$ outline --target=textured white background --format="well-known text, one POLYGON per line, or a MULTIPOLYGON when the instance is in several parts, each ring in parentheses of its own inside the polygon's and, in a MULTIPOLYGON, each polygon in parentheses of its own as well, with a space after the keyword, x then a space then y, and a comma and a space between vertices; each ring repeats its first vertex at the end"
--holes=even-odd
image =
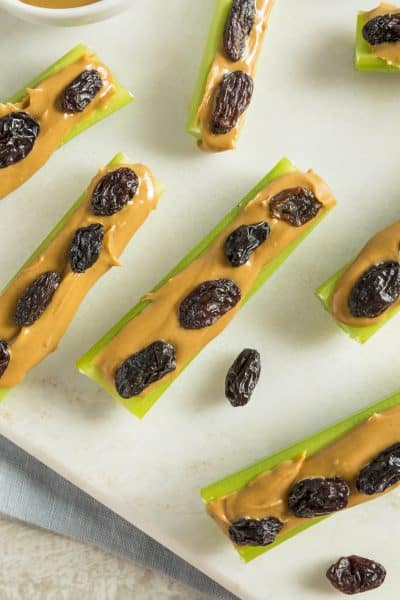
POLYGON ((108 554, 97 548, 24 524, 8 519, 0 518, 0 530, 2 557, 0 572, 0 597, 4 600, 60 600, 119 600, 205 600, 205 596, 190 589, 155 572, 108 554))
POLYGON ((314 0, 277 0, 258 73, 255 96, 237 152, 218 156, 201 155, 184 129, 187 108, 214 0, 135 1, 131 11, 113 21, 77 30, 56 30, 24 24, 0 15, 1 93, 4 97, 77 42, 83 41, 95 48, 137 96, 137 102, 67 145, 29 183, 2 202, 0 276, 4 284, 80 193, 98 165, 106 163, 116 150, 125 150, 134 160, 148 163, 168 189, 158 209, 132 242, 123 259, 125 266, 104 278, 89 295, 58 351, 30 375, 0 407, 0 431, 242 597, 261 600, 317 600, 333 595, 322 575, 328 564, 342 554, 355 552, 374 557, 386 565, 389 573, 386 586, 368 598, 397 599, 400 580, 397 556, 400 533, 399 492, 330 519, 247 566, 241 564, 230 546, 205 515, 197 492, 200 487, 286 445, 394 391, 399 385, 399 318, 392 322, 363 348, 345 337, 316 302, 312 290, 353 255, 370 234, 399 217, 398 115, 400 80, 397 75, 355 73, 352 64, 355 18, 359 0, 339 0, 333 4, 314 0), (303 169, 311 166, 327 179, 338 199, 338 207, 226 329, 174 384, 143 422, 136 421, 91 382, 74 371, 74 360, 172 267, 282 155, 287 155, 303 169), (262 381, 249 407, 234 411, 223 398, 223 376, 229 364, 243 346, 255 346, 262 352, 264 367, 262 381))

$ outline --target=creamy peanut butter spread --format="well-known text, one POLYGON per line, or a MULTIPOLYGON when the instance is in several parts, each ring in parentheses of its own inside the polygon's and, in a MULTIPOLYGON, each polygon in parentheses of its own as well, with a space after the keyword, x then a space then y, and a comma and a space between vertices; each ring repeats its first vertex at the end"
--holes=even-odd
MULTIPOLYGON (((157 291, 146 296, 151 303, 118 333, 99 353, 93 360, 93 364, 99 368, 107 382, 114 388, 114 374, 119 365, 132 354, 146 347, 155 340, 163 340, 173 345, 176 351, 176 370, 162 378, 163 383, 176 378, 180 372, 201 349, 224 329, 239 309, 261 270, 309 228, 313 225, 313 220, 300 227, 294 227, 282 220, 270 218, 268 207, 270 199, 282 190, 298 186, 309 187, 322 204, 320 215, 327 211, 336 203, 324 181, 311 171, 304 173, 294 171, 275 179, 251 200, 243 210, 201 255, 157 291), (232 279, 241 289, 242 300, 232 309, 211 326, 196 330, 187 330, 180 325, 178 317, 178 308, 186 296, 203 281, 222 278, 232 279), (256 250, 245 265, 237 268, 231 266, 224 254, 224 244, 228 235, 242 225, 256 223, 267 219, 271 229, 269 239, 256 250)), ((155 382, 144 390, 139 396, 144 397, 161 382, 155 382)))
POLYGON ((8 341, 11 352, 11 360, 4 374, 0 379, 0 389, 14 386, 20 382, 28 371, 56 348, 83 299, 97 280, 111 267, 119 265, 118 258, 131 238, 158 203, 158 194, 155 180, 150 170, 142 164, 118 165, 100 170, 89 186, 84 199, 71 214, 62 229, 39 254, 17 274, 0 296, 0 339, 8 341), (100 179, 107 173, 121 167, 126 166, 134 170, 139 180, 138 190, 133 199, 119 212, 111 216, 94 216, 90 209, 90 200, 94 189, 100 179), (28 285, 41 274, 48 271, 57 271, 63 278, 49 305, 41 317, 30 327, 18 327, 13 319, 16 303, 28 285), (94 223, 101 223, 105 229, 104 240, 100 256, 96 263, 84 273, 74 273, 69 266, 68 253, 73 236, 78 228, 85 227, 94 223))
POLYGON ((94 3, 100 0, 19 0, 23 3, 44 8, 54 8, 58 9, 67 8, 74 8, 94 3))
POLYGON ((21 161, 0 170, 0 198, 2 198, 28 180, 39 168, 43 166, 60 144, 73 126, 83 120, 95 110, 106 106, 115 92, 115 88, 111 74, 106 66, 98 61, 93 54, 87 54, 71 65, 44 80, 32 89, 28 89, 26 98, 21 102, 14 104, 0 104, 0 118, 12 112, 21 110, 27 112, 40 123, 40 132, 30 153, 21 161), (103 81, 103 87, 85 109, 79 113, 66 113, 59 107, 59 97, 65 87, 84 71, 94 69, 98 71, 103 81))
POLYGON ((242 59, 234 63, 225 56, 222 40, 220 46, 216 53, 214 60, 209 72, 202 101, 197 114, 201 132, 201 139, 198 144, 201 149, 211 151, 220 151, 234 149, 236 145, 236 139, 244 118, 244 114, 240 117, 236 126, 226 134, 214 134, 210 129, 210 118, 213 110, 216 93, 224 75, 239 69, 254 79, 257 60, 261 51, 263 41, 268 25, 268 21, 274 0, 256 0, 256 14, 254 24, 246 43, 246 50, 242 59))
POLYGON ((382 262, 399 260, 400 246, 400 220, 396 222, 378 233, 367 243, 353 262, 346 270, 338 282, 331 299, 330 304, 330 311, 334 319, 350 326, 366 326, 378 323, 387 317, 387 312, 398 306, 399 301, 395 303, 385 312, 375 318, 359 317, 354 317, 351 313, 348 306, 348 302, 352 289, 364 272, 372 266, 382 262))
MULTIPOLYGON (((369 45, 372 53, 377 57, 382 59, 390 65, 399 66, 396 65, 396 61, 400 60, 400 42, 394 43, 385 43, 374 45, 376 46, 369 45)), ((370 11, 364 13, 364 22, 366 23, 375 17, 390 14, 399 14, 400 10, 397 6, 389 3, 380 3, 378 7, 370 11)))
MULTIPOLYGON (((382 494, 370 496, 358 492, 355 482, 361 469, 383 450, 400 440, 400 407, 398 406, 381 413, 375 414, 367 420, 316 453, 308 457, 306 451, 296 459, 285 461, 274 469, 258 476, 241 490, 207 504, 207 510, 225 533, 233 522, 242 517, 256 519, 270 517, 278 518, 284 525, 280 535, 285 535, 294 529, 310 521, 309 519, 295 517, 288 509, 288 496, 295 483, 306 478, 339 476, 346 480, 351 490, 348 506, 351 507, 367 501, 382 494)), ((388 489, 386 493, 394 487, 388 489)))

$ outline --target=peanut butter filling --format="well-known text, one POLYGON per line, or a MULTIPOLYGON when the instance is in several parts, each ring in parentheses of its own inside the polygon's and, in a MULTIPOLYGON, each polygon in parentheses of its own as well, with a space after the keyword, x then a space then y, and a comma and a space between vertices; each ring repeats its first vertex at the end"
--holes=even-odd
POLYGON ((92 111, 105 107, 115 92, 115 88, 111 74, 106 66, 98 61, 93 54, 87 54, 71 65, 44 80, 32 89, 28 89, 26 98, 21 102, 14 104, 0 104, 0 118, 14 111, 25 111, 40 123, 40 132, 30 153, 22 160, 0 170, 0 198, 2 198, 17 188, 30 178, 37 170, 45 164, 51 155, 62 142, 73 126, 88 117, 92 111), (59 98, 66 86, 85 70, 94 69, 98 71, 103 81, 103 86, 86 108, 81 113, 66 113, 59 107, 59 98))
POLYGON ((375 415, 308 458, 306 451, 296 459, 285 461, 274 469, 258 476, 246 487, 232 494, 209 503, 206 508, 210 516, 214 518, 223 531, 227 533, 230 525, 239 518, 259 518, 273 517, 278 518, 284 525, 279 535, 285 535, 295 528, 310 522, 310 519, 295 517, 288 507, 288 498, 291 490, 295 483, 307 478, 340 476, 349 484, 351 491, 348 508, 380 496, 381 494, 370 496, 358 492, 355 483, 361 469, 374 459, 377 454, 400 440, 400 407, 398 406, 375 415))
MULTIPOLYGON (((373 55, 382 59, 390 65, 397 66, 395 62, 400 60, 400 43, 396 42, 397 43, 384 43, 373 46, 369 44, 370 49, 373 55)), ((400 10, 397 6, 389 3, 380 3, 378 7, 370 11, 364 13, 364 24, 376 17, 391 14, 399 14, 400 10)))
POLYGON ((241 60, 233 62, 225 56, 222 40, 210 69, 202 101, 198 111, 198 117, 201 133, 201 139, 198 143, 201 149, 209 151, 222 151, 236 148, 236 139, 245 117, 244 113, 239 119, 237 125, 226 134, 214 134, 210 128, 210 120, 213 110, 216 93, 224 75, 239 70, 247 74, 254 80, 256 65, 261 50, 264 37, 267 30, 269 17, 274 0, 256 0, 256 14, 254 24, 247 40, 245 54, 241 60))
POLYGON ((74 8, 87 5, 92 4, 99 0, 19 0, 22 2, 34 6, 45 8, 53 8, 57 9, 68 8, 74 8))
POLYGON ((112 267, 120 264, 117 260, 131 238, 157 205, 158 194, 154 177, 148 168, 139 164, 117 165, 100 170, 89 186, 84 198, 68 218, 63 227, 44 249, 17 274, 0 296, 0 339, 9 342, 11 354, 11 360, 4 374, 0 379, 0 388, 13 387, 21 381, 29 370, 56 348, 79 306, 90 289, 99 278, 112 267), (138 191, 132 200, 119 212, 111 216, 94 216, 90 209, 90 200, 94 189, 99 181, 106 173, 121 168, 122 165, 133 169, 139 180, 138 191), (41 317, 30 327, 18 327, 13 320, 16 303, 28 285, 46 271, 55 271, 63 277, 49 305, 41 317), (71 270, 68 259, 68 253, 73 236, 78 228, 84 227, 97 222, 104 226, 105 232, 102 249, 98 261, 84 273, 76 273, 71 270))
POLYGON ((400 220, 396 222, 378 233, 366 244, 354 261, 346 270, 338 282, 331 299, 330 306, 330 311, 335 320, 350 326, 366 326, 378 323, 386 318, 389 311, 399 304, 399 301, 395 302, 384 312, 380 315, 374 318, 362 317, 354 317, 351 313, 348 306, 348 302, 352 289, 364 272, 368 270, 371 266, 388 261, 399 261, 400 253, 400 220))
MULTIPOLYGON (((105 379, 114 389, 114 374, 119 365, 132 354, 146 347, 156 340, 163 340, 173 345, 176 352, 176 370, 163 377, 162 383, 175 379, 179 373, 201 349, 224 329, 239 309, 264 266, 271 262, 288 246, 313 226, 313 219, 301 227, 294 227, 282 220, 270 218, 268 207, 272 197, 283 190, 298 186, 309 187, 322 205, 319 216, 331 208, 335 201, 325 183, 312 171, 305 173, 295 171, 276 178, 251 200, 243 210, 201 255, 154 293, 149 294, 144 298, 151 303, 118 333, 99 353, 92 362, 100 369, 105 379), (241 289, 241 300, 236 306, 217 321, 212 326, 197 330, 184 329, 180 324, 178 317, 178 308, 185 297, 204 281, 222 278, 232 279, 241 289), (242 225, 255 223, 267 220, 270 225, 270 238, 258 248, 245 265, 237 268, 231 266, 224 253, 224 243, 229 234, 242 225)), ((161 382, 155 382, 144 390, 139 397, 144 397, 161 382)))

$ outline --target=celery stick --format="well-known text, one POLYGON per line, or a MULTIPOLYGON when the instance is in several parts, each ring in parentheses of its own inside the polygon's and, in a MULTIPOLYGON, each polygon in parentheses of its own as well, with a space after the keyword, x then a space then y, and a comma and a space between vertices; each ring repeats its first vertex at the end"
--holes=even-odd
MULTIPOLYGON (((156 387, 143 397, 134 397, 128 400, 121 398, 115 389, 105 379, 99 369, 94 366, 93 361, 102 350, 122 329, 148 306, 149 301, 141 301, 129 312, 97 343, 77 362, 77 368, 84 374, 91 378, 108 392, 138 418, 143 418, 150 409, 171 384, 173 379, 156 387)), ((172 271, 155 287, 153 291, 157 290, 172 277, 181 271, 199 257, 220 234, 237 216, 250 201, 269 183, 276 178, 286 173, 296 170, 293 164, 287 159, 282 159, 245 197, 172 271)), ((263 268, 249 293, 244 300, 245 303, 263 284, 286 259, 319 222, 326 213, 324 213, 315 219, 313 225, 307 229, 304 234, 283 250, 281 254, 263 268)))
MULTIPOLYGON (((206 504, 240 490, 245 487, 257 476, 276 467, 284 461, 294 459, 300 455, 303 451, 307 451, 307 456, 311 456, 343 435, 367 419, 375 413, 384 411, 400 404, 400 392, 391 396, 372 405, 333 425, 273 455, 263 459, 255 464, 204 488, 200 492, 203 499, 206 504)), ((313 519, 286 534, 280 534, 274 543, 265 547, 242 546, 237 549, 239 554, 244 561, 248 562, 270 550, 287 540, 331 515, 313 519)))
MULTIPOLYGON (((133 101, 133 97, 131 93, 122 86, 118 80, 113 77, 112 80, 115 86, 115 92, 106 106, 99 108, 94 108, 87 117, 73 127, 60 144, 61 146, 91 126, 133 101)), ((11 103, 21 102, 26 97, 28 89, 34 87, 47 78, 57 73, 76 62, 86 54, 91 53, 90 49, 81 43, 75 47, 47 69, 41 73, 7 100, 11 103)), ((96 60, 100 60, 95 54, 96 60)))
MULTIPOLYGON (((87 190, 85 190, 59 222, 19 270, 13 278, 8 282, 3 291, 18 277, 19 273, 38 257, 49 245, 52 241, 64 227, 71 215, 83 201, 85 201, 87 194, 87 190)), ((107 166, 108 167, 119 164, 127 164, 130 162, 128 158, 124 153, 121 152, 116 154, 107 166)), ((10 390, 10 388, 0 388, 0 401, 4 399, 4 398, 10 390)))
POLYGON ((389 64, 383 59, 374 55, 371 47, 362 35, 362 30, 365 23, 364 18, 365 12, 359 12, 357 19, 355 54, 355 68, 359 71, 375 71, 394 72, 398 72, 400 68, 400 60, 395 61, 393 64, 389 64))

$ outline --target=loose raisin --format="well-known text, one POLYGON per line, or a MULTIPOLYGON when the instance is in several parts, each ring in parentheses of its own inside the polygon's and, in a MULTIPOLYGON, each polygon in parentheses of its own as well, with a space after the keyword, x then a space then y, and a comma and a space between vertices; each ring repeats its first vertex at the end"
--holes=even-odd
POLYGON ((317 199, 311 189, 303 187, 297 187, 284 190, 273 197, 270 201, 269 206, 272 217, 282 220, 296 227, 300 227, 314 218, 322 207, 322 205, 317 199))
POLYGON ((362 493, 369 495, 380 493, 396 484, 400 481, 400 441, 387 448, 380 453, 367 465, 361 470, 356 482, 357 489, 362 493))
POLYGON ((179 308, 179 320, 181 325, 186 329, 201 329, 212 325, 228 312, 234 308, 241 298, 241 292, 236 283, 228 279, 215 280, 205 281, 194 289, 182 302, 179 308))
POLYGON ((2 377, 8 366, 10 361, 10 354, 9 347, 7 342, 3 340, 0 340, 0 378, 2 377))
POLYGON ((229 537, 235 544, 241 546, 245 545, 256 546, 266 546, 272 544, 283 527, 283 523, 278 519, 274 517, 269 517, 261 519, 242 518, 235 521, 229 528, 229 537))
POLYGON ((27 287, 22 295, 17 302, 14 317, 15 324, 21 327, 26 327, 30 326, 41 317, 44 312, 51 301, 53 296, 61 281, 61 276, 56 272, 50 271, 42 274, 37 278, 27 287))
POLYGON ((384 43, 393 43, 400 42, 400 14, 387 14, 385 15, 377 16, 368 21, 364 26, 362 30, 362 34, 365 40, 372 46, 384 43))
POLYGON ((351 313, 355 317, 361 317, 374 318, 385 312, 393 303, 397 301, 400 295, 400 264, 395 261, 389 261, 374 265, 364 272, 353 287, 350 294, 348 302, 348 307, 351 313))
POLYGON ((350 493, 350 488, 346 481, 339 477, 327 478, 318 477, 302 480, 296 483, 292 489, 289 496, 288 503, 290 509, 298 518, 313 518, 344 509, 347 506, 350 493))
POLYGON ((40 125, 35 119, 25 112, 12 112, 0 118, 0 168, 5 168, 22 160, 31 152, 33 148, 40 131, 40 125))
POLYGON ((225 384, 225 394, 227 398, 234 407, 246 405, 249 401, 254 390, 259 380, 261 369, 261 359, 258 351, 250 349, 244 349, 239 355, 234 362, 227 373, 225 384))
POLYGON ((355 555, 346 557, 342 557, 335 563, 330 566, 326 573, 326 576, 332 585, 339 591, 345 594, 350 595, 369 591, 380 587, 384 582, 386 575, 386 570, 382 565, 372 560, 355 555))
POLYGON ((237 71, 224 75, 217 91, 214 110, 211 116, 210 127, 213 134, 225 134, 232 130, 237 124, 239 118, 249 106, 253 92, 253 81, 250 76, 241 71, 237 71))
POLYGON ((246 43, 248 37, 254 24, 256 11, 255 0, 233 0, 231 8, 225 25, 223 42, 224 44, 224 50, 227 58, 234 62, 239 61, 244 55, 246 43))
POLYGON ((166 375, 176 369, 175 350, 172 345, 163 341, 156 341, 138 352, 132 355, 119 366, 115 374, 115 383, 117 391, 122 398, 128 399, 139 394, 151 384, 161 379, 166 375))
POLYGON ((270 234, 270 225, 266 222, 259 222, 259 223, 248 225, 242 225, 230 234, 226 240, 224 247, 224 252, 230 263, 234 267, 238 267, 244 265, 249 259, 255 250, 267 240, 270 234))
POLYGON ((69 252, 69 261, 73 272, 79 273, 83 273, 88 269, 95 264, 99 257, 102 247, 104 235, 104 229, 103 225, 96 223, 87 227, 79 228, 74 235, 69 252))
POLYGON ((103 86, 103 81, 98 71, 96 70, 85 70, 72 81, 64 90, 61 97, 61 107, 65 112, 74 113, 82 112, 90 103, 103 86))
POLYGON ((138 189, 139 184, 139 180, 135 172, 131 169, 127 167, 121 167, 106 174, 97 184, 93 192, 91 200, 91 211, 97 216, 111 216, 119 212, 135 195, 138 189))

